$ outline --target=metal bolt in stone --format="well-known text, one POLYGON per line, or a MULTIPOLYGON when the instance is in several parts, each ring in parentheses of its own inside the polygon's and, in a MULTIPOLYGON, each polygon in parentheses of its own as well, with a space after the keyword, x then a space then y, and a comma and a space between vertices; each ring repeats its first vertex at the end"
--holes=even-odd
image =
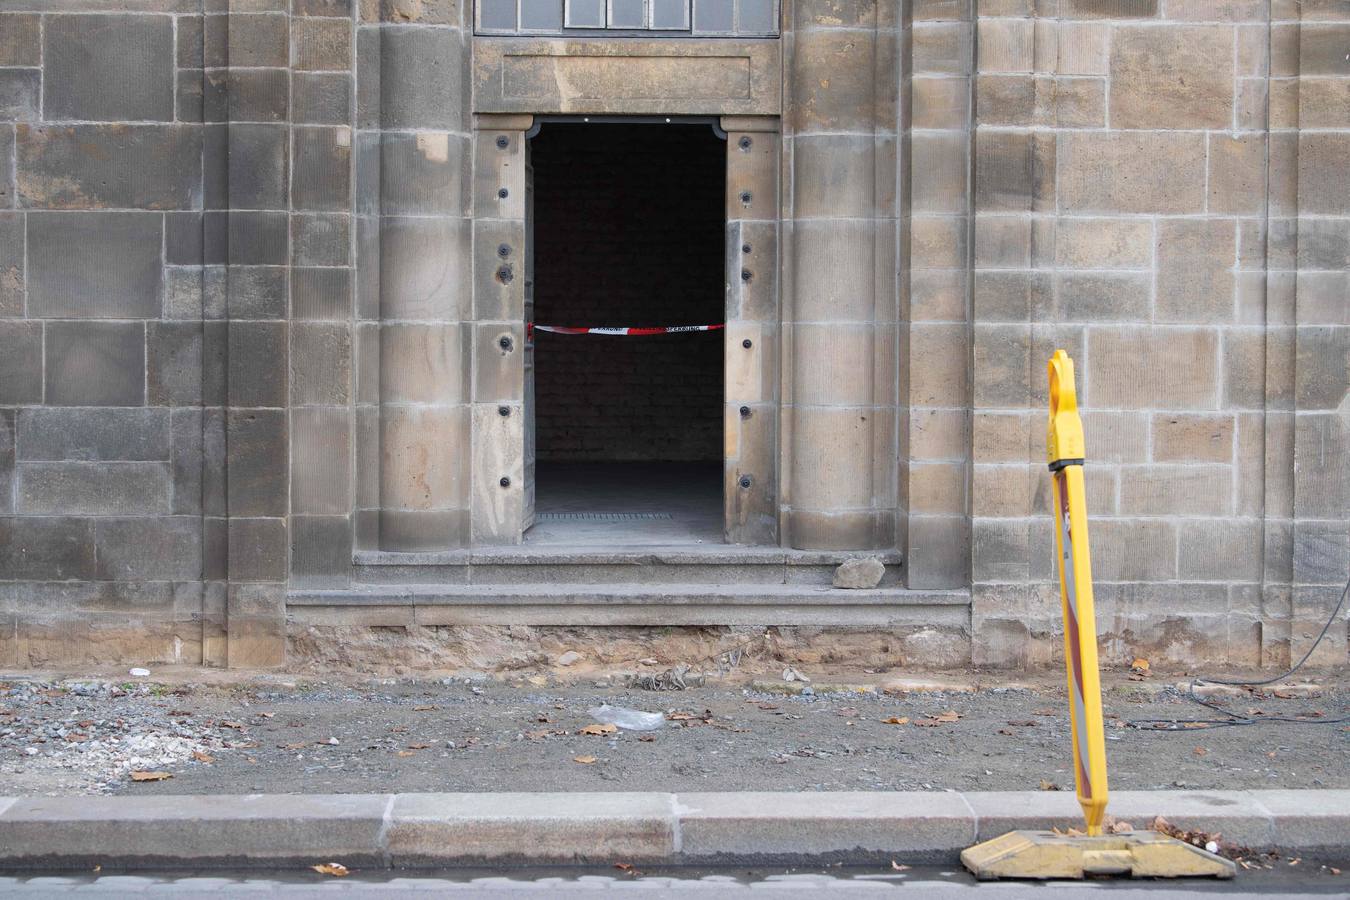
POLYGON ((496 139, 496 146, 500 149, 506 149, 509 147, 510 143, 509 139, 505 136, 498 136, 496 139))
POLYGON ((740 193, 739 198, 743 205, 748 205, 752 202, 753 196, 750 191, 744 191, 740 193))
POLYGON ((753 144, 753 140, 748 136, 742 136, 739 141, 739 146, 741 150, 746 151, 750 150, 753 144))
POLYGON ((741 281, 748 283, 753 279, 753 273, 747 269, 743 269, 741 273, 741 281))
POLYGON ((501 349, 508 352, 512 349, 513 342, 510 336, 506 336, 504 335, 499 338, 498 344, 501 349))
POLYGON ((750 407, 746 406, 741 406, 739 409, 739 414, 743 419, 747 419, 751 417, 752 411, 750 407))
POLYGON ((509 196, 509 192, 507 188, 503 187, 498 190, 497 194, 500 199, 505 199, 509 196))
POLYGON ((504 417, 509 417, 511 413, 509 406, 498 406, 498 412, 499 416, 504 417))
POLYGON ((752 245, 748 243, 744 243, 741 248, 743 254, 750 254, 752 251, 752 245))
POLYGON ((506 488, 510 487, 511 483, 511 479, 507 476, 503 476, 499 479, 499 483, 501 487, 506 488))
POLYGON ((512 250, 511 245, 503 243, 498 246, 497 251, 498 257, 505 258, 511 254, 512 250))
POLYGON ((743 489, 747 489, 751 487, 753 482, 751 476, 747 475, 742 475, 738 480, 739 486, 743 489))
POLYGON ((747 338, 742 341, 743 348, 750 349, 753 345, 751 340, 747 338))

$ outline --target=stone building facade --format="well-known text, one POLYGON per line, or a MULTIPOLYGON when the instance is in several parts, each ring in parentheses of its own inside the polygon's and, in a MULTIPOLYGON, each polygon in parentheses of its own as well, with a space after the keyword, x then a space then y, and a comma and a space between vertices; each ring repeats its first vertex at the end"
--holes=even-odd
MULTIPOLYGON (((0 0, 0 666, 134 660, 273 667, 297 659, 323 635, 403 634, 423 648, 494 634, 546 644, 560 628, 623 635, 769 626, 802 642, 836 631, 903 665, 1043 666, 1056 654, 1059 626, 1044 450, 1045 360, 1059 346, 1076 358, 1086 416, 1092 543, 1104 657, 1280 666, 1304 652, 1333 608, 1350 569, 1350 9, 1347 0, 780 0, 567 0, 0 0), (536 299, 531 141, 582 126, 704 128, 721 142, 721 398, 722 544, 649 548, 531 548, 535 479, 532 307, 536 299), (878 589, 827 590, 831 566, 861 550, 891 563, 878 589)), ((1346 662, 1344 611, 1315 660, 1346 662)), ((617 268, 630 246, 611 235, 617 268)))

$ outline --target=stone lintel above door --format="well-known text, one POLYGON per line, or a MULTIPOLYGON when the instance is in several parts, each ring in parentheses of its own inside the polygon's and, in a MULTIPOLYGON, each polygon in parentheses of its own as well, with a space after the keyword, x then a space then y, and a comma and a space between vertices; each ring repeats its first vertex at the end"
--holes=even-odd
POLYGON ((476 37, 473 42, 473 110, 478 113, 588 114, 600 115, 778 115, 781 110, 781 44, 777 39, 743 40, 528 39, 476 37))

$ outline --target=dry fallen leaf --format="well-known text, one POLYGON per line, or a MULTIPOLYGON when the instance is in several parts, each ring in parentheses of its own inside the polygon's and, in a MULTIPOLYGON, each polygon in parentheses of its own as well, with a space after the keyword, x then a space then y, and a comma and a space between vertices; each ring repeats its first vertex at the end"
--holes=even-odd
POLYGON ((1198 746, 1193 749, 1193 754, 1197 756, 1205 756, 1208 752, 1207 748, 1200 746, 1198 746))
POLYGON ((1147 676, 1150 672, 1150 664, 1147 659, 1140 657, 1134 659, 1130 666, 1131 673, 1142 676, 1147 676))
POLYGON ((420 712, 431 711, 435 710, 439 707, 432 705, 419 705, 414 707, 414 711, 420 712))
POLYGON ((150 782, 166 780, 174 777, 171 773, 160 771, 142 771, 138 770, 130 773, 131 780, 137 782, 150 782))
POLYGON ((656 739, 654 735, 648 734, 642 734, 638 736, 638 742, 644 742, 648 743, 655 742, 656 739))
POLYGON ((1034 715, 1041 716, 1052 716, 1056 715, 1056 710, 1052 708, 1042 708, 1034 711, 1034 715))
POLYGON ((935 717, 937 722, 948 723, 955 723, 961 718, 961 714, 950 710, 942 713, 935 717))
POLYGON ((1033 720, 1009 720, 1006 724, 1016 727, 1036 727, 1040 724, 1033 720))
POLYGON ((193 751, 192 756, 196 761, 208 764, 212 763, 215 761, 214 757, 207 753, 200 751, 193 751))
POLYGON ((597 761, 597 757, 586 755, 574 757, 574 762, 585 765, 593 764, 597 761))
POLYGON ((223 727, 232 729, 241 730, 245 728, 244 724, 240 722, 231 720, 224 720, 219 724, 223 727))
POLYGON ((1014 732, 1008 729, 998 729, 998 734, 1008 736, 1015 736, 1014 732))
POLYGON ((408 749, 413 750, 422 750, 430 748, 430 744, 424 743, 412 743, 408 745, 408 749))
POLYGON ((1047 780, 1041 779, 1039 786, 1040 791, 1059 791, 1060 787, 1056 784, 1047 780))
POLYGON ((697 717, 692 713, 680 711, 674 711, 676 712, 671 712, 666 715, 667 720, 672 721, 683 721, 692 720, 697 717))
POLYGON ((638 872, 632 864, 620 862, 614 864, 614 868, 630 874, 635 874, 638 872))
POLYGON ((397 752, 397 756, 403 758, 410 757, 416 755, 416 751, 412 750, 401 750, 397 752))
POLYGON ((883 724, 898 725, 904 725, 909 723, 910 719, 906 717, 897 717, 893 716, 882 720, 883 724))
POLYGON ((283 749, 293 751, 303 749, 309 745, 309 741, 301 741, 297 742, 293 742, 282 745, 283 749))
POLYGON ((601 736, 615 733, 619 730, 615 724, 604 724, 594 723, 581 728, 579 734, 594 736, 601 736))
POLYGON ((321 874, 337 877, 345 877, 349 874, 349 870, 342 864, 335 862, 329 862, 329 863, 314 865, 309 868, 321 874))
POLYGON ((891 865, 892 870, 897 871, 906 871, 912 868, 908 865, 902 864, 897 863, 896 861, 892 860, 891 865))

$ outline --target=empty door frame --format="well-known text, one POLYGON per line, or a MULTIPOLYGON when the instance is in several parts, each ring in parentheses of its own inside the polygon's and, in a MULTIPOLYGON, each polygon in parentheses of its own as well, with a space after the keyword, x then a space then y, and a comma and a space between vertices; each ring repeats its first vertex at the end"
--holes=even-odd
MULTIPOLYGON (((474 139, 472 386, 470 490, 472 539, 475 545, 519 544, 533 516, 530 454, 533 444, 527 413, 527 291, 532 289, 528 244, 528 136, 536 123, 533 115, 476 115, 474 139)), ((726 134, 726 322, 724 354, 724 538, 730 544, 777 545, 779 538, 780 311, 779 306, 779 125, 777 117, 724 117, 695 120, 718 124, 726 134)))

